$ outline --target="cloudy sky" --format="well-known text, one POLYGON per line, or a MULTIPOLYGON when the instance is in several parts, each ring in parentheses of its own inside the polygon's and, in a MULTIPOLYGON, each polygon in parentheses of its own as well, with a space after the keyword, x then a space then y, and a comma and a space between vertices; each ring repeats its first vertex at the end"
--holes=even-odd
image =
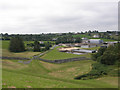
POLYGON ((102 31, 113 30, 117 30, 118 28, 118 0, 73 0, 0 0, 0 29, 1 33, 17 33, 21 34, 29 33, 27 34, 34 33, 34 34, 41 33, 46 33, 67 32, 78 32, 90 30, 97 30, 102 31))

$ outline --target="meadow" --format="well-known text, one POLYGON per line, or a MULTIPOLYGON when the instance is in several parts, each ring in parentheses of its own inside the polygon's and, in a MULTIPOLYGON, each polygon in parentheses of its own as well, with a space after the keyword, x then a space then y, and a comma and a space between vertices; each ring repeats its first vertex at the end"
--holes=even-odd
MULTIPOLYGON (((40 52, 27 51, 23 52, 15 53, 11 52, 8 50, 10 41, 2 41, 2 48, 0 48, 2 51, 2 56, 13 57, 24 57, 29 58, 37 54, 40 54, 40 52)), ((28 43, 28 41, 24 41, 25 45, 26 48, 26 44, 31 43, 33 43, 33 41, 29 41, 28 43)))
POLYGON ((60 46, 59 46, 55 48, 54 49, 49 51, 49 52, 42 56, 41 57, 41 58, 49 60, 53 60, 62 59, 72 58, 77 57, 82 57, 83 56, 90 57, 90 54, 86 54, 78 55, 69 53, 61 52, 58 51, 58 48, 62 47, 60 46))
MULTIPOLYGON (((96 62, 92 60, 87 60, 71 62, 59 64, 54 64, 41 61, 37 60, 32 60, 32 62, 28 64, 19 63, 20 60, 2 60, 2 87, 5 88, 117 88, 118 86, 118 77, 115 77, 108 75, 95 79, 85 80, 76 80, 74 79, 76 76, 85 74, 91 71, 92 68, 91 65, 96 62)), ((47 53, 41 57, 41 58, 53 60, 56 59, 60 59, 84 56, 89 57, 90 57, 90 54, 81 55, 77 55, 69 54, 63 52, 59 52, 57 49, 60 47, 56 47, 55 49, 51 50, 47 53)), ((3 41, 2 45, 3 45, 1 49, 3 50, 3 55, 7 56, 20 57, 32 57, 33 55, 40 54, 40 52, 35 52, 29 51, 18 53, 12 53, 8 51, 9 41, 3 41)), ((115 65, 114 67, 115 71, 117 68, 115 65)), ((24 43, 28 43, 30 42, 26 42, 24 43)))
POLYGON ((117 84, 118 79, 117 77, 113 77, 107 76, 96 79, 86 80, 75 80, 74 77, 78 75, 81 75, 87 73, 91 70, 91 64, 96 62, 90 60, 80 61, 66 63, 60 64, 53 64, 44 62, 37 60, 32 61, 30 64, 22 64, 17 62, 19 61, 11 60, 3 60, 2 77, 3 88, 8 88, 12 87, 21 88, 109 88, 117 88, 118 84, 118 82, 117 84))

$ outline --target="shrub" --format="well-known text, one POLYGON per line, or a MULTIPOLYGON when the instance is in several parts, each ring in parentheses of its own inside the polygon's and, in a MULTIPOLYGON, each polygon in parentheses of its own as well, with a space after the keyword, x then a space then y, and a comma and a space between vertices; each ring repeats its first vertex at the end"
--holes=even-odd
POLYGON ((34 44, 34 52, 40 52, 40 45, 38 41, 35 41, 34 44))
POLYGON ((78 76, 73 79, 83 79, 81 80, 93 79, 98 78, 104 75, 107 75, 110 70, 107 66, 99 63, 96 63, 92 65, 92 69, 89 73, 79 76, 78 76))

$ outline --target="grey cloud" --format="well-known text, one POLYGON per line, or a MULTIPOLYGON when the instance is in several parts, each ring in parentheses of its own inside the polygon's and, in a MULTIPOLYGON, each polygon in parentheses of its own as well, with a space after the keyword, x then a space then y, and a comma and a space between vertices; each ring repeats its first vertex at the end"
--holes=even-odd
MULTIPOLYGON (((66 3, 66 7, 60 7, 62 8, 61 15, 55 13, 54 15, 53 13, 48 11, 48 16, 47 14, 43 15, 39 14, 39 12, 35 11, 35 17, 33 13, 33 15, 28 15, 16 17, 19 23, 20 21, 21 25, 16 25, 15 27, 11 25, 4 27, 2 27, 3 31, 5 32, 16 33, 14 32, 21 33, 35 33, 52 32, 66 32, 73 31, 77 32, 79 31, 94 30, 96 29, 100 31, 115 30, 117 30, 117 19, 118 14, 117 9, 117 3, 106 2, 88 3, 75 3, 68 4, 68 8, 67 5, 66 3)), ((27 8, 24 6, 20 8, 27 8)), ((18 11, 20 7, 18 5, 18 11)), ((44 12, 44 8, 43 7, 43 11, 40 12, 44 12)), ((52 12, 56 12, 57 9, 57 7, 55 11, 52 12)), ((4 6, 2 7, 6 7, 8 6, 4 6)), ((17 6, 12 6, 15 7, 17 6)), ((45 10, 47 10, 46 8, 45 10)), ((39 11, 39 8, 38 9, 39 11)))

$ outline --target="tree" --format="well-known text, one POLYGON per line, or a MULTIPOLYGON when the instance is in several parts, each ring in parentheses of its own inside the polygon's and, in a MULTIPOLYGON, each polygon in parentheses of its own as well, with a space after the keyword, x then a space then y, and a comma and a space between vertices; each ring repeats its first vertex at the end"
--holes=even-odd
POLYGON ((40 43, 37 41, 35 41, 34 44, 34 52, 40 52, 40 43))
POLYGON ((94 59, 92 60, 96 60, 102 64, 110 65, 114 65, 117 61, 119 64, 120 60, 120 43, 115 44, 117 45, 112 45, 107 48, 100 48, 96 54, 93 54, 92 58, 94 59))
POLYGON ((106 49, 106 47, 101 47, 98 51, 97 53, 92 55, 92 58, 95 62, 96 60, 99 61, 100 60, 100 56, 102 56, 106 49))
POLYGON ((100 63, 108 65, 112 65, 116 62, 117 58, 117 55, 116 54, 112 52, 106 51, 101 58, 100 63))
POLYGON ((50 45, 48 41, 46 44, 45 42, 45 50, 49 50, 50 49, 50 45))
POLYGON ((20 37, 13 37, 12 39, 11 37, 9 49, 11 52, 21 52, 25 51, 25 47, 23 41, 20 37))
POLYGON ((81 43, 82 41, 82 39, 80 37, 76 37, 75 39, 75 43, 81 43))

